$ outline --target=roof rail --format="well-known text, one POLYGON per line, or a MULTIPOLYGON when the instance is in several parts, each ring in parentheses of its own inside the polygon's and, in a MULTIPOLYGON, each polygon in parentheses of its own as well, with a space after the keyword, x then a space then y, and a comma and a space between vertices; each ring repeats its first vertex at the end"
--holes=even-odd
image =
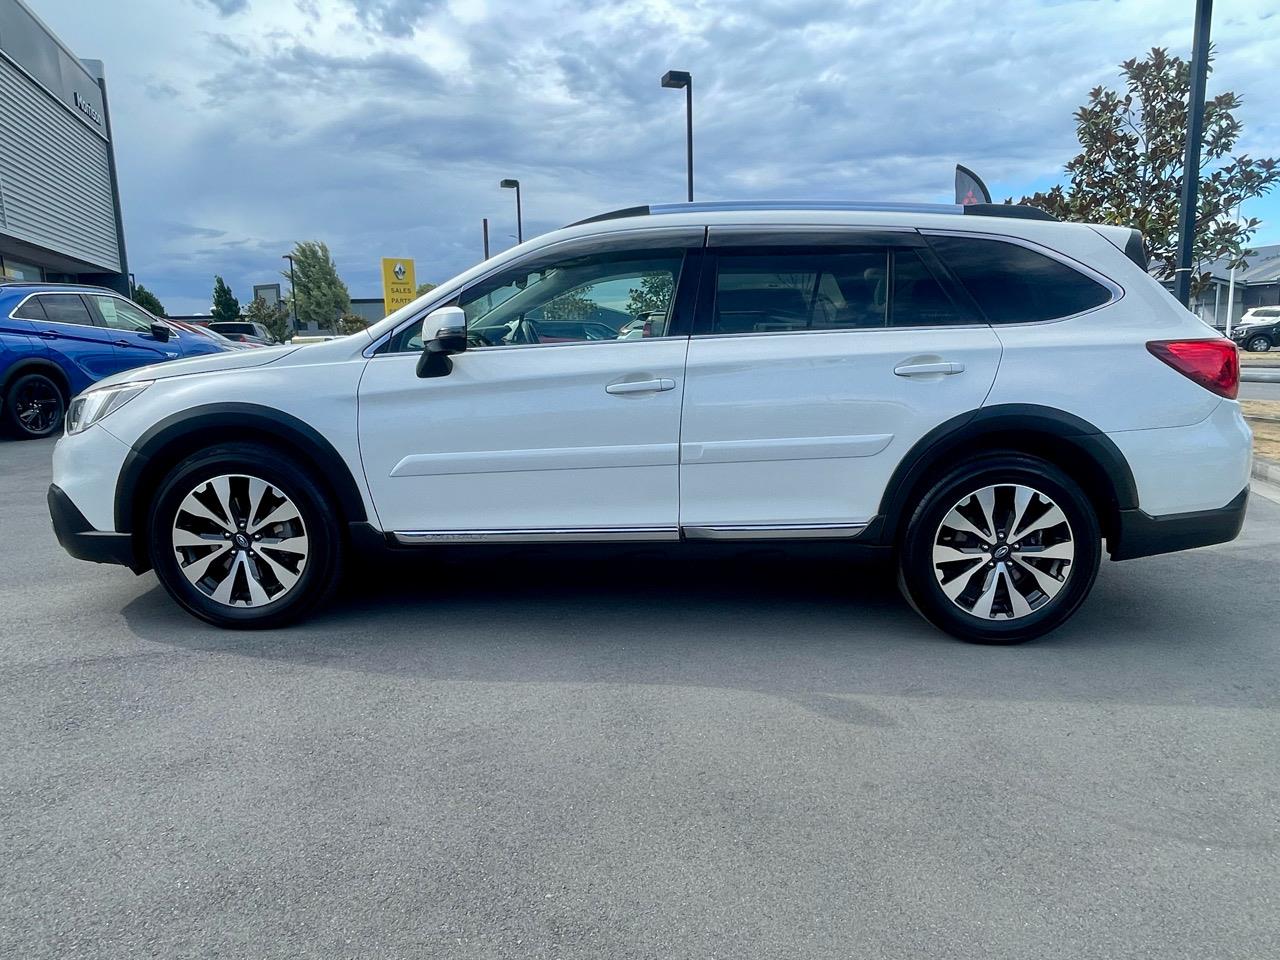
POLYGON ((880 202, 821 200, 784 201, 779 200, 747 200, 743 201, 714 201, 656 204, 635 206, 615 210, 577 221, 567 226, 573 226, 622 218, 679 213, 702 213, 748 211, 820 211, 889 212, 989 216, 1036 220, 1056 221, 1056 217, 1043 210, 1027 205, 1003 204, 973 204, 969 205, 902 202, 880 202))

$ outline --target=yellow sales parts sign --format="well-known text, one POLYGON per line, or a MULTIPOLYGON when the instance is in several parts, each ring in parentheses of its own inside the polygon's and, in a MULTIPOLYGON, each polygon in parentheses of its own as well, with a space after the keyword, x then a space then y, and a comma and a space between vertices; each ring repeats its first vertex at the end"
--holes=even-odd
POLYGON ((385 312, 389 314, 415 299, 416 282, 414 260, 401 258, 381 258, 385 312))

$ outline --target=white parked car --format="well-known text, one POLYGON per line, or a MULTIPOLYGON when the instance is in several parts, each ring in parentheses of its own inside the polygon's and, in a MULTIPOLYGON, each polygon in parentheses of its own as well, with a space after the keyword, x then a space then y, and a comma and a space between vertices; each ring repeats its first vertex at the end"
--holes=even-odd
POLYGON ((1090 593, 1104 550, 1116 561, 1233 539, 1244 521, 1251 439, 1237 403, 1237 348, 1209 331, 1147 275, 1136 231, 1059 222, 1024 207, 711 202, 634 208, 585 221, 518 246, 441 285, 366 331, 327 343, 246 351, 146 368, 105 380, 72 402, 65 436, 56 446, 49 504, 59 539, 73 556, 154 570, 172 597, 192 614, 224 627, 277 626, 299 618, 329 595, 347 554, 366 549, 429 551, 440 543, 841 539, 895 563, 905 596, 930 622, 967 640, 1020 641, 1062 625, 1090 593))

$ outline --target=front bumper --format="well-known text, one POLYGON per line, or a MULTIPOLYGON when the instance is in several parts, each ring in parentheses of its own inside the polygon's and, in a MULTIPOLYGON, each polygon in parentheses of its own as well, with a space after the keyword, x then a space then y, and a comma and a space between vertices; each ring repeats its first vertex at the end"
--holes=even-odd
POLYGON ((1119 534, 1108 543, 1110 559, 1124 560, 1177 551, 1231 541, 1237 537, 1243 525, 1249 493, 1247 486, 1223 508, 1154 517, 1139 509, 1119 511, 1119 534))
POLYGON ((148 565, 140 560, 131 533, 96 531, 68 496, 55 483, 49 487, 47 499, 55 535, 66 552, 74 558, 93 562, 125 565, 137 573, 145 572, 148 565))

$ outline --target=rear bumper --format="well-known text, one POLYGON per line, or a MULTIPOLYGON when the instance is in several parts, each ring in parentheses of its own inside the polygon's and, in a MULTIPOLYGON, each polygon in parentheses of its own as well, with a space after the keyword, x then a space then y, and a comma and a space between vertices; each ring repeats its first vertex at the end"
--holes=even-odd
POLYGON ((1108 543, 1111 560, 1126 560, 1226 542, 1236 539, 1243 525, 1249 493, 1248 486, 1222 508, 1154 517, 1139 509, 1120 511, 1118 536, 1108 543))
POLYGON ((50 486, 47 497, 48 505, 55 534, 61 546, 74 558, 93 562, 125 565, 137 573, 144 572, 148 564, 139 560, 131 533, 96 531, 68 496, 56 484, 50 486))

